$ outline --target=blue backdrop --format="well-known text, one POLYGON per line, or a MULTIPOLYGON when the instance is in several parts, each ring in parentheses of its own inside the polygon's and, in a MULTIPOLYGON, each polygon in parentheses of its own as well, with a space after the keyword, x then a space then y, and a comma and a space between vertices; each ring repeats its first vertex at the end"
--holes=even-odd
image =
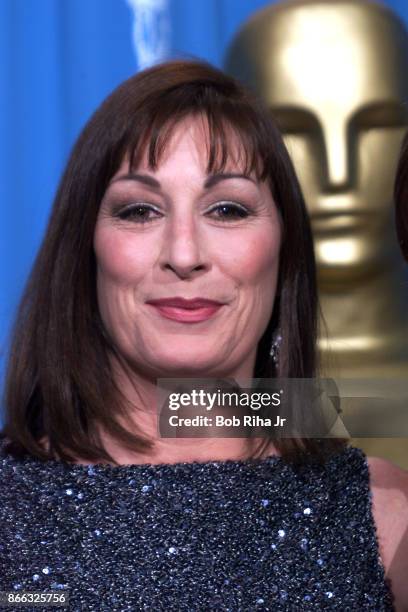
MULTIPOLYGON (((0 378, 3 373, 8 331, 23 286, 42 236, 59 177, 73 142, 88 118, 105 96, 123 80, 140 69, 164 58, 178 56, 203 58, 220 67, 228 44, 243 22, 255 11, 269 4, 271 0, 0 0, 0 234, 0 378)), ((388 0, 387 4, 408 23, 408 2, 404 0, 388 0)))

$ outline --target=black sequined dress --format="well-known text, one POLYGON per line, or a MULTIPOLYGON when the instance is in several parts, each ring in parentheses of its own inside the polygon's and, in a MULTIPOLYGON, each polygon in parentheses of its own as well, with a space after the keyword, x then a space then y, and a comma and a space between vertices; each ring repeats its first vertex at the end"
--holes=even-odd
MULTIPOLYGON (((380 557, 372 511, 367 459, 361 450, 350 446, 329 460, 324 467, 305 466, 298 472, 278 456, 255 461, 236 460, 153 465, 91 466, 6 457, 0 446, 0 591, 70 591, 69 610, 102 612, 123 611, 175 612, 244 611, 296 612, 311 610, 388 612, 393 610, 392 595, 380 557)), ((20 610, 53 609, 24 607, 20 610)))

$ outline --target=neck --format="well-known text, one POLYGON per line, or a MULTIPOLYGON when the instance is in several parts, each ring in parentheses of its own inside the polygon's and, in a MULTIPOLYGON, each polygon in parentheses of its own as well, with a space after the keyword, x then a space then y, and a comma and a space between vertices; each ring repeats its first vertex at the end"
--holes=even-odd
MULTIPOLYGON (((116 364, 114 368, 114 375, 118 386, 132 406, 130 417, 130 427, 132 432, 154 441, 153 448, 143 451, 132 451, 122 446, 110 436, 102 432, 102 440, 107 451, 120 465, 149 463, 156 464, 164 463, 169 464, 196 461, 200 462, 234 460, 244 460, 254 455, 261 458, 278 453, 269 446, 259 456, 257 452, 265 438, 222 438, 216 428, 209 428, 202 434, 207 437, 162 437, 159 432, 159 407, 162 403, 158 394, 157 379, 116 364)), ((255 351, 250 361, 231 371, 211 372, 211 378, 232 378, 241 385, 246 385, 253 374, 255 351)), ((209 378, 209 375, 200 374, 183 376, 178 373, 177 378, 209 378)), ((160 396, 167 397, 167 391, 163 389, 160 396)), ((128 429, 129 422, 120 421, 128 429)))
POLYGON ((408 283, 406 271, 399 261, 354 285, 337 291, 328 291, 322 286, 320 296, 322 312, 328 331, 328 340, 322 332, 320 340, 323 367, 325 373, 347 377, 378 375, 386 376, 394 374, 395 376, 406 375, 408 371, 408 319, 407 315, 408 297, 408 283))

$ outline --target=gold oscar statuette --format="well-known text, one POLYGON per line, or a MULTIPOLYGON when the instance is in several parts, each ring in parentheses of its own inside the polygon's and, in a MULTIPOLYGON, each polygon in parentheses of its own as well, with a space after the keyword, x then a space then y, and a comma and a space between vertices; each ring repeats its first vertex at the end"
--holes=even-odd
MULTIPOLYGON (((406 378, 408 374, 408 272, 400 253, 394 227, 392 197, 392 186, 401 142, 408 123, 408 34, 399 18, 383 4, 367 0, 290 0, 276 3, 254 14, 232 41, 226 57, 225 70, 248 85, 264 99, 279 124, 299 178, 311 218, 319 282, 319 296, 327 333, 322 326, 319 342, 322 360, 322 375, 343 378, 406 378)), ((408 469, 408 438, 353 438, 368 454, 383 456, 408 469)), ((408 415, 408 411, 393 416, 406 426, 408 415)))

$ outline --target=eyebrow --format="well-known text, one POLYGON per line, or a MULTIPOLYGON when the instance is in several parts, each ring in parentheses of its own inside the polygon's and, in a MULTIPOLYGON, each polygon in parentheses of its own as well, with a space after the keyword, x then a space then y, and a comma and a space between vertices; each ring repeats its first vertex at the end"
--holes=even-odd
MULTIPOLYGON (((128 174, 119 176, 111 181, 111 184, 121 181, 135 181, 140 182, 154 189, 159 190, 161 189, 161 183, 156 179, 148 175, 142 174, 128 173, 128 174)), ((208 189, 214 186, 223 180, 234 179, 238 178, 247 180, 257 184, 253 178, 245 174, 239 173, 218 173, 209 176, 204 183, 204 188, 208 189)))

